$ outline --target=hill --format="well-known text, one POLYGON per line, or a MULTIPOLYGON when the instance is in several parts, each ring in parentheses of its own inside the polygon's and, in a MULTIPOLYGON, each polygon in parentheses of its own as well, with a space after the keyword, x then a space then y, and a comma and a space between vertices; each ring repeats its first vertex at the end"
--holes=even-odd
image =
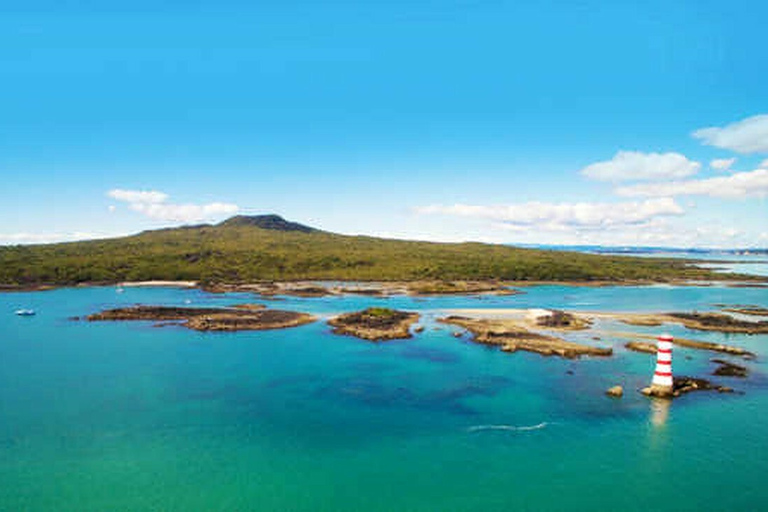
POLYGON ((267 215, 249 216, 241 215, 235 216, 222 222, 217 226, 224 227, 236 227, 247 226, 256 227, 268 230, 285 231, 294 231, 306 233, 318 232, 319 230, 298 223, 287 221, 278 215, 272 214, 267 215))
POLYGON ((423 280, 484 279, 547 281, 609 281, 614 282, 638 280, 666 281, 678 279, 722 279, 724 275, 689 266, 685 261, 616 256, 608 256, 530 249, 475 243, 450 244, 384 239, 365 236, 349 236, 330 233, 288 221, 276 215, 249 217, 239 215, 217 225, 199 225, 148 231, 122 238, 45 245, 0 247, 0 286, 67 285, 145 280, 193 280, 205 283, 234 283, 273 280, 321 279, 334 280, 423 280))

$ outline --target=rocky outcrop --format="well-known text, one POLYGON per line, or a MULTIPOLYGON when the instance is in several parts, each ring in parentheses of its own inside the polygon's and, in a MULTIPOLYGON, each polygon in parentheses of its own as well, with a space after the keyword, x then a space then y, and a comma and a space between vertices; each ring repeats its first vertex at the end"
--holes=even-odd
POLYGON ((532 352, 547 356, 558 356, 566 358, 576 358, 583 355, 608 356, 612 355, 612 349, 592 346, 568 341, 555 337, 530 331, 520 326, 519 322, 500 319, 476 319, 459 316, 450 316, 439 320, 441 322, 462 327, 469 331, 473 334, 473 341, 477 343, 499 346, 502 351, 513 352, 520 350, 532 352))
POLYGON ((656 354, 657 350, 657 347, 655 343, 641 342, 637 341, 633 341, 625 344, 625 348, 626 348, 632 351, 652 354, 656 354))
POLYGON ((219 314, 228 310, 220 308, 207 308, 162 306, 137 305, 130 307, 111 309, 92 314, 85 318, 89 321, 119 321, 134 320, 157 321, 168 321, 185 320, 195 316, 219 314))
POLYGON ((623 387, 619 385, 617 385, 610 388, 606 391, 606 395, 611 396, 609 397, 619 398, 623 396, 623 387))
POLYGON ((602 314, 602 316, 613 316, 622 322, 630 325, 645 326, 659 326, 665 323, 674 323, 681 324, 689 329, 730 333, 757 334, 768 333, 768 321, 751 321, 741 320, 729 315, 718 313, 694 313, 676 312, 672 313, 646 314, 630 314, 610 315, 602 314))
POLYGON ((685 376, 675 376, 673 379, 673 387, 671 391, 653 386, 641 389, 641 392, 647 396, 659 398, 675 398, 694 391, 716 391, 722 393, 731 393, 735 391, 732 388, 713 383, 705 379, 685 376))
POLYGON ((134 320, 164 322, 176 322, 188 328, 200 331, 232 331, 278 329, 299 326, 315 321, 314 317, 305 313, 277 310, 268 310, 264 306, 255 304, 244 304, 228 308, 205 308, 162 306, 148 306, 142 305, 108 310, 85 317, 89 321, 127 321, 134 320))
POLYGON ((695 313, 670 313, 669 316, 683 324, 687 328, 699 330, 723 332, 735 333, 754 334, 768 333, 768 321, 760 321, 754 322, 737 319, 729 315, 716 313, 695 313))
POLYGON ((744 378, 748 377, 748 369, 744 366, 728 361, 721 359, 711 359, 711 361, 720 365, 714 370, 713 375, 718 376, 724 376, 744 378))
POLYGON ((723 309, 723 311, 746 315, 757 316, 764 316, 768 317, 768 308, 759 306, 745 306, 741 307, 727 307, 723 309))
MULTIPOLYGON (((706 350, 740 356, 749 359, 754 358, 756 354, 739 347, 718 343, 708 342, 684 338, 674 338, 673 345, 702 350, 706 350)), ((633 351, 654 354, 656 353, 656 343, 637 341, 632 341, 625 344, 626 348, 633 351)), ((611 332, 612 335, 633 339, 641 339, 656 340, 655 336, 645 334, 635 333, 611 332)))
POLYGON ((362 311, 344 314, 338 316, 328 321, 329 325, 334 326, 333 332, 337 334, 348 335, 371 341, 380 341, 411 338, 410 327, 419 320, 420 315, 416 313, 394 310, 386 308, 373 307, 362 311))
POLYGON ((588 319, 582 316, 578 316, 559 310, 553 310, 543 315, 537 316, 535 321, 537 326, 554 329, 567 330, 580 330, 590 328, 592 322, 588 319))
POLYGON ((222 313, 214 315, 206 315, 193 317, 185 324, 188 328, 200 331, 227 331, 260 330, 279 329, 299 326, 312 322, 316 319, 309 314, 290 311, 276 310, 262 310, 260 311, 251 311, 244 313, 222 313))

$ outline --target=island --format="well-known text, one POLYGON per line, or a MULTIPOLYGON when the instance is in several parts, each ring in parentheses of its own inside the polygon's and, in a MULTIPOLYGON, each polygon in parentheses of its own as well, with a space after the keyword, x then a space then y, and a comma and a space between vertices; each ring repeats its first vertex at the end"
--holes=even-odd
POLYGON ((399 339, 406 339, 412 337, 410 327, 418 321, 421 316, 417 313, 402 311, 379 307, 372 307, 361 311, 339 315, 329 320, 327 324, 332 325, 334 334, 348 335, 371 341, 381 341, 399 339))
MULTIPOLYGON (((605 255, 515 247, 498 244, 423 242, 337 234, 283 219, 276 214, 251 216, 239 215, 214 225, 203 224, 153 230, 118 238, 65 243, 0 247, 0 291, 30 289, 51 286, 102 285, 138 282, 160 282, 191 283, 211 289, 252 284, 267 284, 262 291, 268 292, 268 283, 300 281, 409 283, 408 292, 417 294, 508 293, 510 284, 563 283, 586 285, 614 285, 646 283, 700 283, 704 281, 724 281, 746 284, 765 284, 768 279, 755 276, 721 273, 697 266, 694 260, 605 255)), ((322 295, 322 290, 304 289, 296 292, 311 296, 322 295)))
POLYGON ((226 308, 208 308, 138 305, 129 307, 110 309, 87 316, 86 321, 152 321, 160 323, 175 323, 197 331, 233 331, 278 329, 295 327, 313 322, 317 319, 311 315, 299 312, 267 309, 263 305, 253 304, 245 304, 226 308))

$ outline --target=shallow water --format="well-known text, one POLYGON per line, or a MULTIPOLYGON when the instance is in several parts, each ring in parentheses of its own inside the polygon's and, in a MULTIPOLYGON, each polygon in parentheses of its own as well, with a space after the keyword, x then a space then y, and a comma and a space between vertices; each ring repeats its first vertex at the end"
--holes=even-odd
MULTIPOLYGON (((714 310, 719 303, 768 305, 768 290, 755 288, 677 287, 586 288, 544 286, 525 288, 526 294, 506 297, 377 298, 357 297, 263 301, 269 306, 310 312, 323 316, 376 304, 421 311, 426 331, 411 340, 378 344, 332 335, 323 322, 288 330, 232 333, 197 333, 177 327, 156 328, 147 323, 88 323, 68 319, 107 307, 130 304, 223 305, 254 300, 247 294, 212 295, 196 290, 130 288, 118 295, 113 288, 67 289, 48 292, 0 294, 0 510, 181 510, 340 511, 379 510, 469 511, 484 510, 767 510, 768 490, 762 481, 768 469, 768 382, 765 361, 768 336, 724 335, 664 326, 673 335, 740 345, 759 353, 748 379, 718 378, 746 394, 691 394, 670 403, 648 400, 635 390, 647 384, 653 370, 653 357, 623 350, 625 340, 605 335, 593 342, 593 333, 574 333, 573 339, 616 347, 614 357, 571 361, 525 353, 507 354, 452 337, 450 329, 433 322, 447 308, 551 307, 589 311, 647 311, 714 310), (615 384, 624 384, 626 395, 620 400, 606 398, 602 391, 615 384), (36 317, 16 317, 12 311, 24 307, 37 309, 36 317)), ((709 353, 681 348, 675 351, 675 372, 704 377, 714 369, 709 353)), ((597 329, 657 334, 660 329, 636 327, 605 321, 597 329)))

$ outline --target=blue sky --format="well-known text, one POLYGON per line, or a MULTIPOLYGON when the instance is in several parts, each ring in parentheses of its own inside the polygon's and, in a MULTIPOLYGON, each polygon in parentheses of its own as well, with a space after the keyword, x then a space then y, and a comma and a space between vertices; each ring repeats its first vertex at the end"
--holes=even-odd
POLYGON ((563 2, 447 1, 327 2, 165 1, 0 1, 0 244, 63 240, 132 233, 145 229, 223 219, 234 213, 274 213, 330 231, 434 240, 476 240, 506 243, 592 243, 632 245, 768 246, 768 54, 764 35, 768 6, 763 2, 563 2))

